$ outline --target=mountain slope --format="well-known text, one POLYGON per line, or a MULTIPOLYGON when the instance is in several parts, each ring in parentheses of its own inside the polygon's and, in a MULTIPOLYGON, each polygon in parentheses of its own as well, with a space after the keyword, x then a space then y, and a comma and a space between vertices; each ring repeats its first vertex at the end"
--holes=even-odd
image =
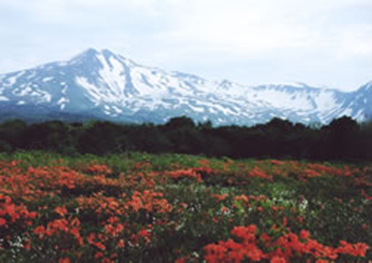
POLYGON ((0 109, 4 119, 8 115, 30 119, 41 118, 57 119, 92 118, 106 119, 112 121, 147 122, 162 123, 175 116, 186 115, 198 121, 210 120, 217 125, 231 124, 246 125, 265 122, 274 117, 286 118, 292 121, 305 123, 316 122, 326 123, 334 118, 347 115, 362 121, 372 116, 372 83, 367 84, 357 91, 348 93, 335 90, 312 87, 300 83, 277 85, 246 86, 225 80, 220 82, 207 80, 194 75, 177 72, 166 72, 157 68, 142 66, 124 57, 105 50, 100 51, 89 49, 68 61, 49 63, 32 69, 0 75, 0 109))

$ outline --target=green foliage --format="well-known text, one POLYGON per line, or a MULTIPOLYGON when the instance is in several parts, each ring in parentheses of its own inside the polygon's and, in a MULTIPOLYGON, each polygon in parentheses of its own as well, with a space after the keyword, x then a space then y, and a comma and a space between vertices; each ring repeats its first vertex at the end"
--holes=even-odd
POLYGON ((0 124, 0 152, 7 152, 21 150, 45 150, 73 156, 77 154, 85 154, 104 155, 118 153, 140 152, 153 153, 172 153, 195 154, 218 157, 227 156, 233 158, 277 158, 286 159, 290 158, 318 160, 354 160, 367 161, 372 159, 372 130, 370 124, 360 125, 347 116, 334 120, 330 124, 319 129, 308 127, 302 124, 293 124, 286 120, 275 118, 266 124, 262 124, 251 127, 228 126, 222 127, 213 127, 211 122, 200 123, 196 125, 191 119, 184 116, 170 119, 165 125, 144 124, 136 125, 118 124, 105 121, 93 121, 85 123, 66 123, 59 121, 51 121, 29 125, 19 120, 11 120, 0 124))

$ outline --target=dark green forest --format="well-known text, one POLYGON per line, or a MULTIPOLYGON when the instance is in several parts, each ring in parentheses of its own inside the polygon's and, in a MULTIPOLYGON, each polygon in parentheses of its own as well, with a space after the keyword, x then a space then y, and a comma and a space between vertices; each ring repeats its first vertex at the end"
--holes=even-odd
POLYGON ((348 116, 333 120, 329 125, 315 128, 276 118, 265 124, 261 124, 251 127, 231 126, 213 127, 212 122, 197 123, 186 117, 171 118, 165 125, 144 124, 140 125, 128 124, 120 124, 102 121, 92 121, 81 123, 70 123, 58 121, 52 121, 30 124, 18 119, 8 120, 0 124, 0 152, 9 152, 23 150, 44 150, 72 155, 77 154, 88 154, 103 155, 115 153, 139 152, 156 153, 177 153, 198 154, 218 157, 225 156, 233 158, 287 158, 321 160, 358 160, 365 161, 372 160, 372 123, 359 124, 348 116))

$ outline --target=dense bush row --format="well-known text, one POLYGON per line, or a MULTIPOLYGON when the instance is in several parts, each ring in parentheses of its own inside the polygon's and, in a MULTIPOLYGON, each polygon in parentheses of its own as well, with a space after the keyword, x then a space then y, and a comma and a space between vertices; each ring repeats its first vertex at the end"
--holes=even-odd
POLYGON ((179 263, 270 262, 274 263, 297 262, 366 262, 371 259, 372 226, 370 221, 372 192, 371 167, 361 167, 292 161, 264 160, 235 161, 228 159, 206 159, 184 155, 113 155, 108 157, 82 156, 75 158, 66 158, 38 152, 24 153, 0 156, 0 261, 9 263, 30 262, 68 263, 73 262, 133 262, 160 263, 175 262, 179 263))
POLYGON ((20 120, 10 120, 0 125, 0 151, 11 151, 19 149, 31 149, 55 151, 66 154, 81 153, 90 153, 100 155, 135 151, 153 153, 174 153, 203 154, 207 156, 226 156, 234 158, 248 158, 252 157, 267 158, 303 158, 320 160, 339 159, 364 159, 372 160, 372 128, 371 124, 360 125, 350 118, 345 117, 332 121, 329 125, 318 128, 312 128, 276 118, 265 124, 248 127, 229 126, 213 128, 210 122, 195 124, 191 119, 184 117, 170 119, 165 125, 144 124, 140 125, 122 125, 108 122, 66 123, 55 121, 28 125, 20 120))

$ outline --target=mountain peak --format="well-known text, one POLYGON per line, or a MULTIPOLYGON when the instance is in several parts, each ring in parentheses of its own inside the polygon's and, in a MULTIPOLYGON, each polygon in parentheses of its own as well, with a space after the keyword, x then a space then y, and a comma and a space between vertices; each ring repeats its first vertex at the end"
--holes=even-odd
POLYGON ((224 79, 219 83, 218 87, 226 89, 232 88, 230 87, 234 84, 232 82, 226 79, 224 79))
POLYGON ((99 54, 99 51, 93 48, 89 48, 85 50, 78 55, 79 56, 95 56, 99 54))
POLYGON ((103 49, 99 52, 102 54, 106 56, 117 56, 117 54, 116 54, 110 50, 108 49, 103 49))
POLYGON ((33 69, 6 74, 0 77, 0 108, 14 111, 19 115, 28 114, 30 109, 57 116, 61 114, 76 114, 115 121, 147 122, 162 123, 173 117, 184 115, 191 117, 196 121, 204 121, 209 120, 218 125, 232 124, 247 125, 266 122, 274 117, 285 118, 295 122, 309 123, 314 122, 326 123, 334 118, 347 115, 362 121, 371 115, 369 94, 372 89, 372 83, 368 83, 356 93, 348 93, 329 89, 325 92, 319 92, 321 88, 301 83, 285 83, 273 85, 249 86, 239 84, 230 80, 214 81, 207 80, 195 75, 173 71, 169 72, 152 67, 143 66, 107 49, 99 49, 89 48, 67 62, 46 64, 33 69))
POLYGON ((102 49, 98 50, 93 48, 89 48, 79 54, 71 59, 70 62, 72 64, 80 64, 85 66, 86 67, 90 67, 93 65, 97 64, 97 63, 101 65, 107 64, 111 65, 110 61, 115 60, 120 64, 125 64, 128 66, 133 65, 137 65, 136 63, 131 60, 124 57, 115 53, 108 49, 102 49))
POLYGON ((73 64, 81 62, 82 63, 89 63, 95 58, 99 55, 99 51, 93 48, 88 48, 90 49, 87 49, 73 57, 69 62, 73 64))
POLYGON ((72 59, 77 58, 89 58, 96 57, 100 55, 102 55, 106 58, 112 57, 116 57, 118 55, 108 49, 102 49, 98 50, 94 48, 89 48, 80 53, 72 59))
POLYGON ((287 82, 280 84, 284 86, 289 86, 301 88, 305 88, 309 87, 306 83, 300 82, 287 82))

